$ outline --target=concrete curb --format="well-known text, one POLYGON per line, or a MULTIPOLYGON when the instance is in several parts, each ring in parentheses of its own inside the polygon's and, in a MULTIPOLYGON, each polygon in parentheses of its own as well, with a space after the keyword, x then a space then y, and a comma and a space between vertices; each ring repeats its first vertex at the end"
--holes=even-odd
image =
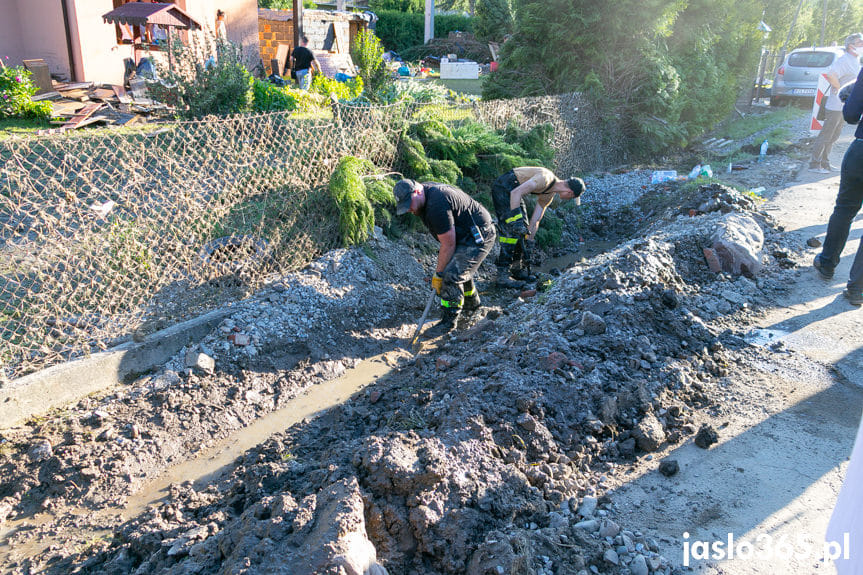
POLYGON ((33 416, 79 400, 92 393, 103 390, 124 382, 129 377, 149 371, 165 362, 185 345, 203 339, 232 309, 220 309, 152 334, 140 343, 129 342, 108 351, 48 368, 12 381, 0 388, 0 429, 16 426, 33 416))

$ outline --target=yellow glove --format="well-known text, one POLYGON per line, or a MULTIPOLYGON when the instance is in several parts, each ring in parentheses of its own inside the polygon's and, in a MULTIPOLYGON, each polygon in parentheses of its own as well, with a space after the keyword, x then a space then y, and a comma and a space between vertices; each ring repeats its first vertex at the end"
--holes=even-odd
POLYGON ((443 282, 443 278, 437 273, 435 273, 431 281, 432 288, 434 289, 438 296, 442 293, 441 292, 443 282))

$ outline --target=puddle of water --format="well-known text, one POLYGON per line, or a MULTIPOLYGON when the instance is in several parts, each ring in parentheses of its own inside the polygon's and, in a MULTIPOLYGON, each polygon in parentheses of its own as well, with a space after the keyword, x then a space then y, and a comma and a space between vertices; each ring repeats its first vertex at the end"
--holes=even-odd
POLYGON ((744 336, 744 340, 751 345, 767 346, 780 341, 789 336, 791 332, 783 330, 773 329, 755 329, 744 336))
MULTIPOLYGON (((65 509, 64 514, 88 515, 91 523, 111 526, 118 519, 126 521, 140 514, 148 507, 165 498, 171 484, 192 481, 199 487, 211 481, 239 456, 272 436, 285 430, 307 418, 312 418, 339 404, 343 404, 352 396, 391 371, 397 357, 410 354, 403 350, 394 350, 367 359, 349 369, 339 378, 313 386, 302 395, 288 402, 284 407, 265 416, 217 444, 201 451, 196 457, 166 470, 129 498, 123 509, 102 509, 94 512, 82 509, 65 509)), ((13 550, 8 539, 21 530, 49 524, 56 519, 52 514, 41 514, 27 519, 8 521, 0 529, 0 565, 8 565, 12 559, 39 555, 52 544, 74 544, 78 542, 95 541, 99 538, 110 535, 111 530, 68 529, 64 531, 62 539, 58 537, 35 538, 25 546, 16 544, 13 550)))
POLYGON ((565 270, 584 259, 592 258, 597 255, 608 251, 618 246, 618 242, 599 240, 589 241, 578 244, 578 251, 551 258, 543 262, 538 271, 546 273, 555 268, 562 271, 565 270))
POLYGON ((288 402, 286 406, 263 417, 216 445, 204 450, 197 456, 167 470, 137 493, 129 497, 122 516, 125 521, 144 511, 146 507, 163 499, 171 484, 192 481, 198 486, 207 484, 218 476, 222 470, 239 456, 275 434, 285 430, 307 418, 313 417, 337 405, 344 403, 353 395, 392 370, 387 359, 400 352, 392 351, 366 359, 337 379, 313 386, 302 395, 288 402))

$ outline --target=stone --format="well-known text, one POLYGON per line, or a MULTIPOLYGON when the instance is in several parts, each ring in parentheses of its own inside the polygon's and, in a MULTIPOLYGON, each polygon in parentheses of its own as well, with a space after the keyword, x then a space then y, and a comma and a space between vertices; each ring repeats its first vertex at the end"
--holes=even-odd
POLYGON ((815 237, 809 237, 806 242, 807 246, 816 248, 822 246, 822 243, 819 238, 815 237))
POLYGON ((596 510, 598 502, 597 498, 589 496, 585 496, 582 500, 578 508, 578 515, 585 517, 592 517, 596 510))
POLYGON ((375 390, 370 393, 369 398, 370 403, 375 404, 381 398, 382 394, 379 390, 375 390))
POLYGON ((679 463, 675 460, 665 460, 660 463, 659 470, 661 474, 667 477, 671 477, 679 472, 679 463))
POLYGON ((665 433, 661 423, 652 413, 648 413, 639 423, 633 431, 633 435, 639 448, 646 452, 656 451, 666 439, 665 433))
POLYGON ((722 271, 736 275, 742 274, 752 276, 757 275, 761 269, 761 253, 764 243, 764 234, 757 222, 750 216, 736 212, 731 212, 722 217, 711 237, 711 248, 715 254, 722 271))
POLYGON ((600 335, 605 333, 607 328, 606 323, 601 317, 590 311, 585 311, 582 317, 579 327, 583 330, 586 335, 600 335))
POLYGON ((250 345, 251 339, 249 335, 240 333, 233 333, 228 336, 228 341, 239 347, 244 347, 250 345))
POLYGON ((569 360, 562 352, 554 351, 544 358, 540 360, 540 368, 544 371, 552 372, 556 369, 561 369, 564 365, 568 365, 569 360))
POLYGON ((582 529, 592 533, 596 531, 599 526, 599 522, 595 519, 591 519, 579 522, 574 525, 575 528, 582 529))
POLYGON ((648 575, 649 573, 647 562, 643 555, 640 554, 635 556, 635 557, 628 567, 633 575, 648 575))
POLYGON ((565 516, 560 513, 556 512, 550 512, 549 515, 549 526, 553 529, 559 530, 564 529, 569 526, 569 521, 565 516))
POLYGON ((39 462, 47 460, 53 456, 53 449, 51 443, 46 439, 42 439, 37 441, 29 448, 28 455, 29 459, 33 462, 39 462))
POLYGON ((435 362, 436 369, 439 371, 445 371, 457 365, 458 361, 454 356, 444 354, 438 357, 435 362))
POLYGON ((215 372, 215 360, 210 356, 199 351, 189 350, 185 357, 185 367, 197 369, 209 374, 215 372))
POLYGON ((2 500, 0 503, 0 526, 12 515, 14 508, 13 503, 9 500, 2 500))
POLYGON ((619 556, 613 549, 609 549, 604 552, 603 558, 605 561, 614 565, 619 565, 619 556))
POLYGON ((712 445, 718 442, 718 434, 713 427, 707 424, 703 424, 696 435, 694 441, 695 445, 706 450, 712 445))
POLYGON ((620 531, 620 526, 613 521, 609 519, 603 519, 599 527, 599 533, 600 537, 615 537, 620 531))

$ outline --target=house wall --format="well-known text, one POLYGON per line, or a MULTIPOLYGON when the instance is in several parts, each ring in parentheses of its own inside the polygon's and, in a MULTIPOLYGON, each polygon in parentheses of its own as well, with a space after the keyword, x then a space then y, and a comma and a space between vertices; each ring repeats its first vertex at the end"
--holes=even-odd
POLYGON ((68 78, 70 69, 62 11, 57 0, 0 0, 0 56, 9 57, 3 62, 14 66, 21 64, 23 59, 43 59, 48 65, 51 73, 68 78))
MULTIPOLYGON (((19 65, 22 59, 41 58, 46 61, 52 74, 74 81, 92 81, 98 83, 122 84, 124 77, 124 59, 132 57, 132 46, 118 45, 116 39, 116 26, 103 22, 102 15, 114 9, 113 0, 0 0, 0 56, 8 56, 10 65, 19 65), (73 54, 76 61, 76 77, 72 79, 61 1, 65 1, 68 7, 73 54)), ((216 9, 225 10, 228 39, 243 46, 250 69, 260 62, 258 35, 257 0, 186 0, 186 12, 210 31, 214 28, 216 9)), ((153 54, 160 60, 165 54, 153 54)), ((139 51, 138 58, 145 54, 139 51)))
POLYGON ((0 0, 0 32, 0 57, 4 64, 15 66, 20 64, 23 57, 20 49, 21 45, 19 17, 17 4, 17 0, 0 0))
POLYGON ((74 0, 74 13, 70 14, 70 18, 73 22, 73 46, 80 46, 81 65, 77 71, 78 79, 99 83, 122 84, 124 79, 124 59, 132 56, 132 47, 128 45, 117 45, 116 25, 103 22, 102 16, 114 9, 112 0, 74 0))
POLYGON ((185 11, 194 19, 202 25, 204 36, 214 34, 217 9, 225 12, 225 19, 228 40, 243 47, 247 67, 251 70, 260 63, 260 55, 258 29, 258 11, 257 0, 186 0, 185 11))

